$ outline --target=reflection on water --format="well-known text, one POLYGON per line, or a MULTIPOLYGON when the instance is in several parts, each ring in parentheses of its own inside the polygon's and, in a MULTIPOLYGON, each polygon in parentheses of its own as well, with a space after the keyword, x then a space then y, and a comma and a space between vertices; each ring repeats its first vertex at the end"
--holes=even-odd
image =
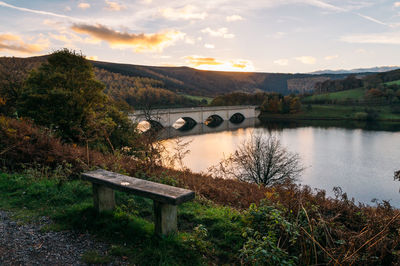
MULTIPOLYGON (((185 165, 196 172, 206 171, 208 167, 216 164, 224 157, 235 151, 238 145, 250 136, 252 132, 259 134, 266 134, 273 133, 278 135, 282 143, 290 151, 299 153, 303 163, 307 168, 299 182, 315 188, 325 189, 329 195, 333 195, 332 188, 339 185, 350 197, 354 197, 356 201, 370 203, 372 199, 389 200, 395 206, 400 207, 399 182, 393 180, 393 172, 400 168, 400 124, 337 124, 333 123, 318 127, 306 123, 265 123, 258 125, 254 121, 244 128, 233 128, 234 124, 226 124, 218 129, 203 128, 201 124, 197 125, 197 129, 188 136, 181 135, 184 141, 192 140, 189 147, 191 151, 184 159, 185 165)), ((168 138, 172 137, 174 132, 169 132, 168 138)))

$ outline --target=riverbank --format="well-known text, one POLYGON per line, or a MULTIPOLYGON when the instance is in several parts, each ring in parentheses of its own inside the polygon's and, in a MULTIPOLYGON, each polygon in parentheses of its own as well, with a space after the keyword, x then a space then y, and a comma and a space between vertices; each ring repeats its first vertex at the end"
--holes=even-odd
POLYGON ((400 122, 400 113, 394 113, 389 106, 370 107, 360 106, 329 105, 312 105, 304 106, 303 104, 301 112, 293 114, 272 114, 263 112, 260 116, 261 121, 276 120, 337 120, 360 121, 364 121, 368 120, 368 112, 373 112, 373 116, 372 120, 377 121, 396 122, 400 122))
MULTIPOLYGON (((391 250, 398 250, 399 236, 394 233, 400 226, 400 212, 385 204, 374 207, 357 206, 338 190, 337 199, 328 199, 323 191, 315 192, 308 188, 301 188, 295 185, 276 186, 269 189, 260 203, 243 209, 218 205, 207 199, 207 194, 198 193, 195 201, 180 205, 178 209, 179 233, 168 237, 158 238, 154 236, 152 201, 117 191, 116 196, 118 208, 113 212, 108 212, 98 215, 92 206, 91 186, 86 182, 77 180, 60 182, 56 179, 39 177, 31 170, 22 174, 12 174, 0 173, 0 209, 5 210, 12 214, 13 222, 6 218, 8 226, 15 226, 16 235, 29 235, 29 239, 23 239, 18 243, 24 247, 33 244, 35 248, 48 253, 30 253, 39 254, 39 258, 33 257, 31 263, 40 263, 42 254, 57 259, 58 248, 71 244, 68 250, 80 250, 73 257, 75 261, 78 253, 81 257, 77 263, 126 263, 138 265, 174 264, 181 265, 255 264, 259 263, 288 265, 337 262, 338 263, 361 263, 367 265, 400 263, 400 256, 393 254, 391 250), (43 245, 43 234, 54 236, 51 240, 67 235, 67 241, 61 241, 54 249, 43 245), (95 241, 81 249, 78 243, 84 234, 95 241), (41 226, 30 225, 41 222, 41 226)), ((220 181, 214 193, 225 189, 220 181)), ((0 262, 4 263, 16 257, 3 257, 0 262)), ((250 184, 247 189, 256 188, 250 184)), ((3 247, 2 252, 9 250, 3 247)))
MULTIPOLYGON (((391 207, 388 202, 376 203, 376 207, 359 205, 350 200, 340 188, 336 188, 334 198, 327 197, 325 191, 289 183, 267 187, 235 180, 216 178, 203 174, 195 174, 189 171, 177 171, 121 153, 102 153, 80 146, 63 142, 46 131, 34 126, 27 126, 24 120, 6 119, 5 128, 0 128, 2 152, 0 156, 4 168, 0 171, 0 209, 13 213, 14 222, 34 223, 45 217, 54 222, 39 229, 45 232, 73 231, 77 235, 88 233, 109 247, 104 254, 113 261, 121 260, 136 265, 206 265, 237 264, 253 265, 344 264, 400 264, 400 255, 393 251, 400 250, 400 237, 397 231, 400 226, 400 211, 391 207), (139 178, 193 190, 196 194, 196 200, 178 206, 178 234, 160 238, 154 236, 153 209, 152 201, 120 192, 116 192, 117 209, 112 212, 97 213, 93 207, 91 185, 79 179, 81 172, 96 168, 102 168, 139 178)), ((104 259, 101 250, 87 255, 92 260, 104 259)))

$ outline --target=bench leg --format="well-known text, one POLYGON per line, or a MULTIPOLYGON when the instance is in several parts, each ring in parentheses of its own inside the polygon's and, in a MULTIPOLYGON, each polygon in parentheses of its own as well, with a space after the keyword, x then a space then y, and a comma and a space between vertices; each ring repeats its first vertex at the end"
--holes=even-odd
POLYGON ((155 224, 155 233, 158 235, 167 235, 171 233, 177 232, 177 206, 175 205, 166 204, 155 201, 154 202, 155 224))
POLYGON ((115 207, 115 194, 113 189, 101 185, 95 184, 93 182, 93 188, 94 206, 98 212, 106 211, 109 210, 113 210, 115 207))

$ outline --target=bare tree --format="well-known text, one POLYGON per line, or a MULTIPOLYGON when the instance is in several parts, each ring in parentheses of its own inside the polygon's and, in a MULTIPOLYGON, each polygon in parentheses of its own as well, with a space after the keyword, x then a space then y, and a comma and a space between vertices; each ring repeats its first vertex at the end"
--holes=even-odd
POLYGON ((186 140, 182 139, 184 138, 178 137, 170 141, 169 142, 169 148, 164 149, 166 151, 163 159, 163 163, 166 167, 178 169, 182 171, 187 171, 189 170, 184 163, 184 159, 190 152, 191 151, 187 148, 193 140, 194 139, 186 140))
POLYGON ((243 181, 250 182, 267 186, 282 183, 286 181, 295 181, 304 169, 300 162, 300 156, 296 153, 290 153, 281 144, 279 140, 276 136, 272 135, 265 136, 252 134, 250 140, 244 141, 234 153, 220 162, 220 164, 209 169, 219 176, 226 178, 235 178, 243 181))

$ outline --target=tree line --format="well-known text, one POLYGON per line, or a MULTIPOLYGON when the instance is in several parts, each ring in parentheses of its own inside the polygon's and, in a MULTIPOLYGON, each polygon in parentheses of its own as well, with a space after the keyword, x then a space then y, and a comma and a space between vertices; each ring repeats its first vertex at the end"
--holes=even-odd
POLYGON ((251 93, 234 92, 232 93, 221 95, 214 98, 210 105, 214 106, 245 105, 255 105, 260 106, 261 111, 269 113, 281 114, 296 113, 301 112, 301 103, 300 98, 293 94, 285 96, 279 93, 264 92, 260 92, 251 94, 251 93))
POLYGON ((358 77, 355 75, 350 75, 344 79, 328 80, 321 82, 317 82, 314 87, 314 93, 324 93, 341 91, 359 88, 372 89, 376 89, 383 90, 387 88, 391 89, 398 90, 400 86, 395 84, 391 85, 384 85, 388 82, 400 80, 400 69, 382 73, 380 73, 367 75, 363 77, 358 77))

